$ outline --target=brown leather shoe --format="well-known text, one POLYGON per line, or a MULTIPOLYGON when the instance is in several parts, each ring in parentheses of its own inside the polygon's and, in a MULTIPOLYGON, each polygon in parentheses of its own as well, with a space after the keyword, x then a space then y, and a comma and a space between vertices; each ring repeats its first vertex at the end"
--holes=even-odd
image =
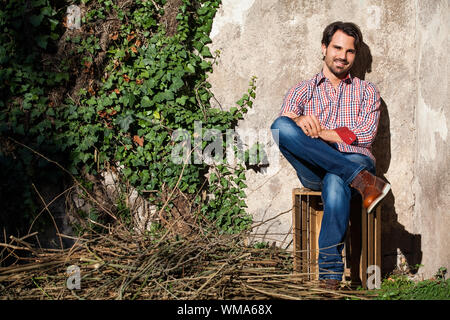
POLYGON ((386 196, 390 189, 390 184, 385 182, 381 179, 373 175, 369 171, 363 170, 357 175, 351 183, 350 186, 356 189, 362 195, 363 203, 364 208, 366 208, 369 214, 375 206, 386 196))
POLYGON ((319 286, 321 289, 332 290, 338 290, 340 287, 340 281, 336 279, 322 279, 320 280, 319 281, 319 286))

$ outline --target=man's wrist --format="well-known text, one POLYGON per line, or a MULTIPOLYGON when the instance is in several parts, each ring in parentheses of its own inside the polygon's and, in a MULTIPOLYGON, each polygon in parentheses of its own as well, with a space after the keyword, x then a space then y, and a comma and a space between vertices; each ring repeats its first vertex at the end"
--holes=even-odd
POLYGON ((322 129, 319 135, 319 137, 323 140, 327 142, 333 143, 340 142, 344 142, 336 132, 335 130, 327 129, 322 129))
POLYGON ((356 140, 356 136, 351 130, 346 127, 339 127, 341 128, 337 128, 334 130, 343 142, 349 145, 350 145, 356 140))
POLYGON ((301 116, 292 111, 287 111, 289 112, 285 112, 279 116, 282 117, 287 117, 292 119, 293 120, 294 120, 301 116))

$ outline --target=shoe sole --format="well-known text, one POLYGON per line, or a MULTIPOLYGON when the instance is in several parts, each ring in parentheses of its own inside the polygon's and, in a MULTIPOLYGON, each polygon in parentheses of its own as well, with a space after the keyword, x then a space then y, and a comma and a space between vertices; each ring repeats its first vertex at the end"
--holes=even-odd
POLYGON ((385 184, 387 185, 383 188, 382 192, 379 197, 374 200, 369 206, 367 209, 367 213, 369 214, 383 198, 387 195, 391 188, 390 184, 388 183, 385 184))

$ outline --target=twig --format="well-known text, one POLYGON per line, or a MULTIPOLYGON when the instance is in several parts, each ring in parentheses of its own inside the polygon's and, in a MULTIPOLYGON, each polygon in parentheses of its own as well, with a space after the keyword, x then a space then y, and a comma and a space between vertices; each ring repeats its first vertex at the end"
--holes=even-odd
POLYGON ((322 293, 326 293, 335 295, 350 298, 357 298, 367 300, 369 299, 362 297, 359 296, 357 297, 353 295, 344 294, 333 290, 328 290, 316 288, 312 288, 308 289, 310 290, 322 293))
POLYGON ((279 217, 280 217, 280 216, 292 211, 292 208, 289 208, 291 209, 282 212, 274 216, 263 221, 258 224, 252 226, 252 229, 254 229, 266 223, 279 217))
POLYGON ((32 277, 31 279, 33 283, 34 283, 36 287, 40 289, 50 300, 53 300, 53 298, 41 287, 36 283, 34 278, 32 277))
POLYGON ((223 268, 229 264, 225 263, 215 272, 215 273, 211 275, 207 281, 194 293, 192 299, 195 299, 198 295, 203 289, 204 288, 208 285, 217 274, 222 271, 223 268))
POLYGON ((8 248, 16 250, 21 250, 34 251, 26 247, 21 247, 14 245, 4 243, 0 243, 0 247, 1 246, 5 248, 8 248))
MULTIPOLYGON (((53 223, 56 230, 56 234, 60 234, 59 229, 54 218, 52 214, 48 208, 48 206, 45 202, 45 201, 37 189, 34 183, 32 183, 32 185, 35 191, 39 197, 43 204, 51 219, 53 223)), ((63 248, 63 244, 61 236, 58 236, 60 242, 60 246, 62 250, 63 248)))
POLYGON ((28 248, 28 249, 34 253, 37 253, 36 249, 34 248, 30 245, 24 241, 19 238, 17 238, 11 235, 10 238, 12 240, 23 245, 28 248))
MULTIPOLYGON (((156 4, 154 0, 151 0, 152 3, 158 11, 162 9, 161 8, 157 3, 156 4)), ((159 17, 159 12, 158 15, 159 17)))
POLYGON ((59 260, 57 261, 53 261, 42 263, 38 263, 30 265, 21 266, 15 267, 11 269, 5 270, 6 269, 1 270, 0 268, 0 275, 15 273, 36 269, 59 264, 63 264, 63 261, 59 260))
POLYGON ((35 222, 38 218, 47 208, 49 206, 55 201, 62 195, 66 193, 67 191, 71 190, 71 189, 76 187, 76 185, 74 185, 69 188, 65 190, 61 193, 55 197, 46 205, 45 206, 36 216, 33 220, 28 230, 28 232, 29 234, 35 222))
POLYGON ((178 300, 178 298, 166 288, 160 285, 157 280, 152 281, 155 283, 160 287, 171 295, 176 299, 178 300))
POLYGON ((296 297, 284 294, 274 293, 275 292, 270 292, 260 289, 254 287, 247 284, 242 284, 246 287, 250 289, 266 295, 269 296, 276 298, 286 299, 291 300, 303 300, 299 297, 296 297))
MULTIPOLYGON (((1 245, 3 248, 3 249, 0 253, 0 255, 8 248, 16 250, 28 250, 34 252, 34 249, 32 248, 28 245, 25 246, 27 247, 21 247, 12 245, 12 242, 15 241, 21 243, 25 245, 25 243, 23 240, 36 234, 38 233, 36 232, 32 233, 20 238, 16 238, 12 236, 9 238, 13 240, 8 244, 4 243, 0 243, 0 247, 1 245)), ((5 257, 2 261, 12 254, 12 252, 10 252, 7 257, 5 257)), ((4 234, 6 240, 6 233, 5 235, 4 234)))
POLYGON ((158 215, 162 220, 162 213, 168 203, 171 199, 181 180, 184 172, 185 167, 187 164, 191 154, 195 148, 191 150, 184 164, 183 165, 182 169, 176 184, 167 198, 164 204, 160 210, 158 214, 158 215))

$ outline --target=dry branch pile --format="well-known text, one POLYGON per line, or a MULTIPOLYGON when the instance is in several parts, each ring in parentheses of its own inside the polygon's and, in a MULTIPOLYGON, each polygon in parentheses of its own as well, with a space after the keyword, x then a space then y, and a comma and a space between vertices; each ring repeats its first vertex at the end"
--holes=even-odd
POLYGON ((317 283, 303 281, 304 274, 292 274, 292 261, 290 253, 274 247, 258 249, 244 245, 244 235, 222 235, 216 234, 205 236, 200 229, 189 237, 180 239, 167 232, 156 239, 136 234, 123 227, 118 226, 104 234, 95 233, 76 238, 76 243, 69 249, 62 250, 33 248, 25 239, 11 238, 10 242, 1 244, 0 250, 6 250, 13 254, 19 250, 29 252, 28 256, 20 259, 21 263, 8 267, 0 268, 0 299, 187 299, 336 299, 351 298, 368 299, 362 291, 329 291, 318 288, 317 283), (73 265, 79 267, 80 288, 68 290, 67 282, 71 275, 67 273, 68 267, 73 265))

